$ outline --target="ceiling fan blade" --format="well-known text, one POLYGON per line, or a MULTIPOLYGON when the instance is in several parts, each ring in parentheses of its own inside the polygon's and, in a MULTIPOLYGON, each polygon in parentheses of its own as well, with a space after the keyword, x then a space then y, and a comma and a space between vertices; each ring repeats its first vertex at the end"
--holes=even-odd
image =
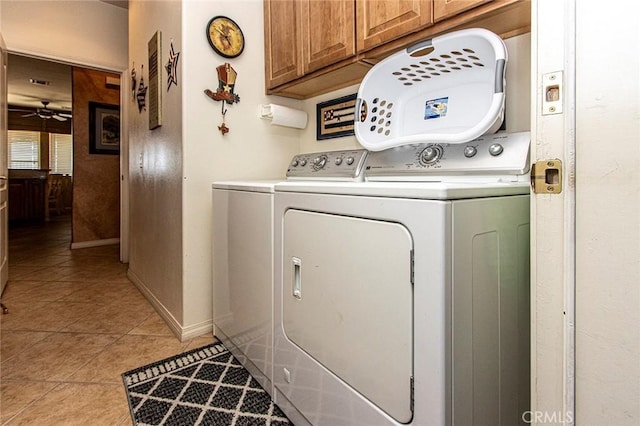
POLYGON ((38 115, 37 113, 33 112, 32 113, 23 115, 21 117, 27 118, 25 117, 30 117, 38 115))
POLYGON ((72 118, 72 114, 68 113, 58 113, 57 115, 61 116, 62 117, 68 118, 72 118))
POLYGON ((52 117, 57 120, 60 121, 67 121, 67 118, 61 116, 56 114, 53 114, 52 117))

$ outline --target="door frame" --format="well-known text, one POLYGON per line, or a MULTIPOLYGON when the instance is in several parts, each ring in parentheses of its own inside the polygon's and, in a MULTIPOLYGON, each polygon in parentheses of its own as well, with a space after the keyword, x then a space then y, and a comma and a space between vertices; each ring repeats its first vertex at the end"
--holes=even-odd
MULTIPOLYGON (((2 144, 0 151, 4 150, 4 154, 0 161, 0 185, 2 189, 0 191, 0 210, 4 209, 4 215, 0 215, 0 299, 8 281, 8 194, 9 190, 8 173, 8 112, 7 93, 8 83, 7 70, 8 54, 5 42, 1 32, 0 35, 0 108, 0 144, 2 144)), ((2 306, 2 313, 6 312, 2 306)))
POLYGON ((562 162, 562 192, 558 194, 531 194, 531 374, 531 412, 522 414, 524 422, 537 424, 549 422, 573 425, 575 420, 575 276, 576 251, 575 236, 575 139, 576 127, 575 104, 575 0, 532 0, 531 53, 532 64, 531 157, 533 162, 559 158, 562 162), (543 75, 562 71, 561 113, 543 112, 544 83, 543 75))
POLYGON ((129 72, 126 70, 107 68, 103 66, 90 63, 84 63, 75 61, 52 55, 37 55, 32 53, 15 50, 7 49, 7 54, 14 54, 26 56, 38 59, 62 63, 71 66, 77 66, 120 75, 120 234, 119 238, 120 242, 120 249, 119 260, 123 263, 128 263, 129 259, 129 193, 128 142, 128 118, 129 104, 127 96, 129 92, 129 72))
POLYGON ((125 263, 129 263, 129 227, 130 223, 129 212, 130 208, 129 191, 129 156, 128 119, 128 114, 130 102, 128 102, 131 88, 130 82, 131 80, 130 71, 126 70, 120 72, 120 262, 125 263))

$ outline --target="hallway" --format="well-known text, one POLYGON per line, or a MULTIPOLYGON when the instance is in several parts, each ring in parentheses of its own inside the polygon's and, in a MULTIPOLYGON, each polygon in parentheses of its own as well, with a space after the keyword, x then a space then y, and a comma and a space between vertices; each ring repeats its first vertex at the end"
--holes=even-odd
POLYGON ((9 227, 9 281, 2 298, 9 311, 8 315, 0 315, 0 424, 23 425, 131 425, 121 372, 213 342, 211 334, 183 342, 176 339, 158 314, 126 276, 127 266, 118 262, 119 249, 118 245, 70 250, 70 224, 67 216, 46 223, 29 227, 9 227))

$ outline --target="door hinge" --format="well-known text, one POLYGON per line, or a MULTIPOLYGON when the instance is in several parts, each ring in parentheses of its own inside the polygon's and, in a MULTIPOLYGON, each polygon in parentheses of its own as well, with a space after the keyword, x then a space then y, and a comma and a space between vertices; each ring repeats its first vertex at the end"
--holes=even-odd
POLYGON ((532 166, 531 171, 531 183, 534 193, 539 194, 558 194, 562 192, 562 162, 558 159, 536 161, 532 166))
POLYGON ((414 249, 410 250, 410 279, 411 285, 414 285, 414 274, 415 276, 414 270, 415 266, 414 257, 414 249))

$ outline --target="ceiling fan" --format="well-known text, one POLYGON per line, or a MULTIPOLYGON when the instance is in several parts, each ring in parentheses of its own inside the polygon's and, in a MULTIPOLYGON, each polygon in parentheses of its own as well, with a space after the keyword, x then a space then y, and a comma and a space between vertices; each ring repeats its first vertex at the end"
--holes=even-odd
MULTIPOLYGON (((37 116, 43 119, 48 119, 52 118, 61 121, 65 121, 70 118, 72 118, 72 114, 68 113, 61 112, 57 112, 53 110, 48 108, 49 101, 40 101, 43 105, 42 109, 37 107, 35 111, 27 110, 19 110, 25 112, 30 112, 27 114, 21 116, 24 117, 30 117, 37 116)), ((13 111, 18 111, 17 109, 13 111)))

